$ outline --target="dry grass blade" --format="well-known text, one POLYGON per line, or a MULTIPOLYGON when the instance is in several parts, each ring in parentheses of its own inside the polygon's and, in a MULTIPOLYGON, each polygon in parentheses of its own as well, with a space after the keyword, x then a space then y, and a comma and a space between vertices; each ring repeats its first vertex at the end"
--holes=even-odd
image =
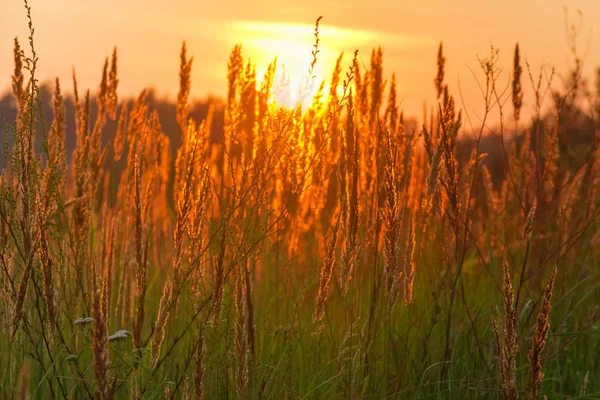
POLYGON ((102 311, 101 291, 97 281, 95 264, 92 264, 93 283, 92 306, 92 313, 94 321, 94 331, 92 343, 92 349, 94 360, 94 366, 96 381, 97 398, 100 400, 108 400, 111 398, 108 383, 108 371, 109 363, 108 358, 106 317, 102 311))
POLYGON ((531 347, 529 351, 530 371, 530 396, 531 400, 536 400, 538 397, 539 386, 543 377, 541 356, 545 346, 550 326, 549 316, 551 308, 551 301, 552 293, 557 272, 557 267, 555 267, 550 278, 547 283, 543 294, 543 298, 540 310, 537 316, 537 321, 532 341, 531 347))
POLYGON ((335 252, 338 236, 338 232, 340 225, 340 214, 338 214, 333 230, 330 235, 330 239, 326 251, 326 255, 320 270, 320 275, 318 293, 317 292, 314 320, 316 325, 315 330, 315 334, 319 334, 322 330, 324 313, 325 311, 325 303, 329 294, 331 277, 333 272, 333 268, 335 261, 335 252))
POLYGON ((516 332, 516 314, 514 293, 508 263, 505 259, 504 264, 504 283, 503 287, 504 309, 504 319, 503 323, 495 318, 492 320, 494 330, 496 337, 497 350, 499 359, 502 382, 501 387, 505 400, 514 400, 518 399, 518 389, 516 385, 516 358, 518 349, 516 332))

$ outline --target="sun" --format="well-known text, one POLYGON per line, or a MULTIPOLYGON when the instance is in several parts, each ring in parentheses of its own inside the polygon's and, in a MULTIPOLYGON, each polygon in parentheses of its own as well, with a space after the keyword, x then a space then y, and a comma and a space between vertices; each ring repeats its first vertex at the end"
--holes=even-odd
MULTIPOLYGON (((298 106, 307 106, 311 101, 320 83, 325 77, 324 71, 327 67, 325 57, 318 57, 314 70, 309 75, 309 71, 313 57, 311 53, 314 48, 314 37, 311 33, 314 28, 308 25, 269 24, 245 23, 243 26, 249 37, 245 42, 244 52, 256 65, 258 77, 263 76, 269 63, 277 59, 272 91, 273 97, 277 105, 291 108, 298 106)), ((321 49, 319 56, 323 53, 321 49)))
POLYGON ((308 70, 294 74, 288 71, 286 64, 277 65, 271 91, 273 101, 278 105, 290 109, 300 106, 305 107, 309 106, 318 89, 317 79, 316 76, 310 74, 308 70))
POLYGON ((314 69, 310 71, 315 41, 314 33, 315 25, 305 24, 271 23, 257 22, 239 22, 233 26, 244 45, 243 50, 244 56, 248 58, 256 65, 257 76, 260 81, 269 64, 275 59, 277 60, 272 92, 273 98, 277 105, 289 108, 294 108, 299 105, 305 107, 310 105, 322 82, 324 82, 324 92, 329 90, 328 84, 341 51, 346 53, 344 67, 349 66, 354 48, 349 48, 348 43, 359 44, 365 40, 365 35, 358 31, 348 30, 325 25, 319 25, 319 51, 314 69))

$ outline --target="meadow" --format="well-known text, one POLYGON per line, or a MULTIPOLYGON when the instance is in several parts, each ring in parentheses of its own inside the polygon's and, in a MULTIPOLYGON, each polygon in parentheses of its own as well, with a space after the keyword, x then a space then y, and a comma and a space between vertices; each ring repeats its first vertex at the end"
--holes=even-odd
MULTIPOLYGON (((481 119, 460 111, 459 89, 447 84, 442 42, 437 55, 437 73, 428 89, 438 98, 417 127, 406 122, 397 97, 396 78, 384 71, 384 51, 374 47, 367 67, 358 62, 358 54, 341 55, 332 74, 305 106, 285 107, 278 100, 283 87, 276 80, 277 61, 259 78, 238 45, 232 50, 226 73, 228 94, 222 103, 211 104, 202 120, 190 118, 191 70, 202 67, 182 45, 174 132, 166 132, 145 90, 135 99, 119 98, 118 49, 106 58, 96 91, 78 89, 75 70, 72 82, 54 82, 51 119, 44 110, 36 67, 38 63, 31 12, 26 2, 31 34, 25 42, 15 39, 12 96, 17 112, 15 121, 3 123, 3 162, 0 181, 0 397, 7 399, 393 399, 600 399, 600 296, 600 196, 600 94, 582 78, 580 60, 575 56, 572 78, 560 87, 551 68, 535 72, 522 59, 518 45, 509 51, 515 61, 510 71, 499 70, 497 48, 480 59, 481 119), (71 152, 66 143, 65 86, 73 87, 75 145, 71 152), (214 136, 213 116, 223 114, 221 137, 214 136), (527 100, 536 112, 530 119, 520 115, 527 100), (523 98, 523 86, 531 85, 533 97, 523 98), (500 121, 492 129, 487 119, 500 121)), ((313 52, 307 67, 309 81, 319 57, 319 23, 317 19, 313 52)))

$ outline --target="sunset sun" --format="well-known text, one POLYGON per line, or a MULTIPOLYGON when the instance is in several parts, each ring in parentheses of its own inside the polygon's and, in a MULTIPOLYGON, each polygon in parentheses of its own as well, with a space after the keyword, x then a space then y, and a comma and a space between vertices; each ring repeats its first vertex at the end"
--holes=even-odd
POLYGON ((242 22, 234 25, 235 31, 244 38, 243 53, 256 65, 258 77, 263 75, 268 65, 276 58, 277 62, 277 67, 273 84, 273 91, 274 99, 279 105, 292 108, 298 105, 308 106, 317 92, 321 83, 325 83, 323 89, 326 94, 329 90, 329 79, 334 70, 336 62, 341 53, 345 54, 341 68, 346 69, 350 67, 353 52, 359 47, 363 47, 369 40, 372 34, 358 30, 342 29, 325 24, 319 24, 319 39, 317 59, 311 74, 309 74, 313 60, 313 54, 315 42, 315 26, 306 24, 262 23, 254 22, 242 22), (356 47, 350 47, 353 43, 356 47))

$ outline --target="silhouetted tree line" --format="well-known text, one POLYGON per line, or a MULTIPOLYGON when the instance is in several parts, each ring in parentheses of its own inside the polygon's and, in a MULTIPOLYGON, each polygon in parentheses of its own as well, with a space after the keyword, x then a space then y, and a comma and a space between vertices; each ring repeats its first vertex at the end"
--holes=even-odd
MULTIPOLYGON (((176 120, 176 103, 164 98, 157 97, 154 89, 147 89, 146 94, 146 101, 150 109, 158 112, 162 131, 169 137, 171 145, 171 160, 175 159, 177 150, 182 144, 182 131, 176 120)), ((110 172, 112 183, 121 176, 121 172, 126 168, 127 157, 122 157, 117 163, 113 159, 113 149, 112 142, 116 135, 118 122, 123 102, 127 102, 129 111, 136 99, 132 97, 120 100, 117 116, 115 120, 108 119, 103 131, 102 142, 104 148, 108 145, 105 169, 110 172)), ((191 101, 188 116, 196 121, 200 121, 207 117, 210 103, 214 105, 213 119, 211 126, 211 139, 216 142, 223 141, 224 109, 222 102, 218 99, 208 99, 191 101)), ((12 147, 12 135, 9 130, 14 126, 17 113, 16 103, 13 94, 9 91, 0 98, 0 132, 2 132, 2 142, 12 147)), ((64 95, 64 104, 66 125, 65 152, 68 164, 70 163, 76 146, 75 117, 75 104, 73 95, 64 95)), ((40 88, 43 118, 45 122, 45 129, 49 130, 54 117, 52 104, 53 96, 53 85, 45 82, 40 88)), ((90 95, 90 126, 93 126, 97 116, 97 105, 95 96, 90 95)), ((4 151, 0 151, 0 166, 4 165, 6 161, 4 151)), ((38 123, 39 138, 41 139, 42 126, 38 123)), ((39 140, 37 146, 38 150, 42 140, 39 140)), ((118 185, 110 184, 114 189, 118 185)))
MULTIPOLYGON (((487 155, 484 161, 495 182, 499 182, 505 173, 505 149, 508 153, 514 139, 519 149, 526 131, 531 132, 531 148, 534 153, 558 122, 558 136, 559 158, 561 165, 569 169, 577 169, 584 163, 587 156, 596 148, 600 123, 600 69, 595 90, 590 90, 588 81, 581 79, 565 84, 564 94, 558 91, 551 92, 552 106, 539 117, 522 122, 514 135, 514 128, 505 128, 503 151, 500 130, 485 133, 480 143, 480 152, 487 155)), ((182 131, 176 120, 176 103, 168 99, 157 97, 153 88, 146 91, 146 98, 151 110, 157 110, 163 131, 170 139, 172 160, 175 159, 177 149, 181 146, 182 131)), ((206 117, 211 103, 215 106, 211 130, 211 141, 222 142, 224 133, 224 102, 220 99, 192 100, 189 111, 189 117, 199 122, 206 117)), ((0 97, 0 126, 3 138, 2 142, 12 147, 11 135, 7 134, 14 125, 17 112, 14 97, 10 91, 0 97)), ((66 126, 65 151, 69 164, 76 144, 75 123, 75 105, 72 95, 66 95, 64 99, 66 126)), ((52 102, 53 88, 51 84, 45 83, 40 88, 45 128, 49 130, 53 117, 52 102)), ((462 128, 463 133, 457 142, 458 158, 462 161, 467 161, 475 144, 474 135, 462 128)), ((106 167, 114 177, 120 176, 126 165, 126 157, 117 162, 113 161, 112 146, 108 146, 107 163, 106 167)), ((102 138, 104 147, 113 141, 116 133, 118 120, 118 114, 115 121, 109 119, 105 127, 102 138)), ((91 127, 96 118, 97 108, 95 96, 90 98, 91 127)), ((127 98, 120 101, 127 101, 130 109, 136 98, 127 98)), ((5 161, 4 150, 0 154, 0 162, 4 165, 5 161)), ((411 120, 411 130, 418 129, 415 121, 411 120)), ((513 126, 513 120, 508 120, 504 126, 513 126)))

